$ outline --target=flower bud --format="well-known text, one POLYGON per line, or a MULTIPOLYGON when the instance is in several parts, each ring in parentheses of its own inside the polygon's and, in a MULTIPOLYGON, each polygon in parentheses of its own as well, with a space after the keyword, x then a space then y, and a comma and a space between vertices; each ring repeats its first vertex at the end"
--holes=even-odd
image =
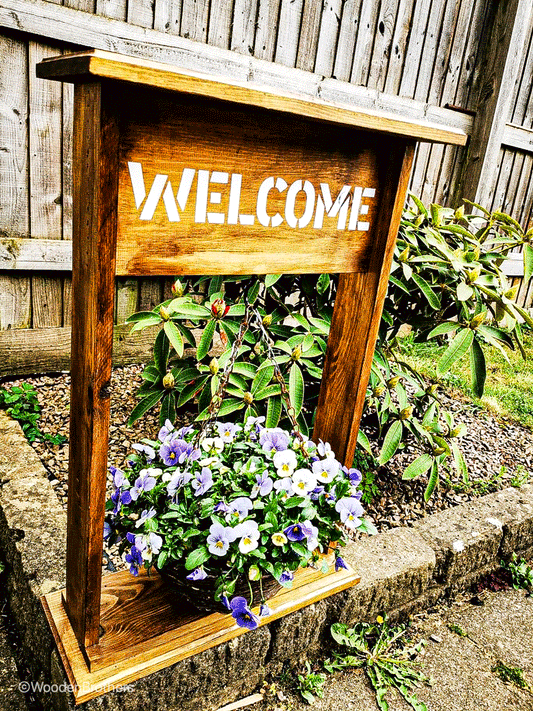
POLYGON ((159 313, 161 317, 164 321, 168 321, 170 318, 170 314, 167 309, 163 306, 161 306, 159 310, 159 313))
POLYGON ((399 263, 400 262, 407 262, 409 257, 410 251, 410 249, 409 244, 400 254, 398 258, 399 263))
POLYGON ((173 295, 179 298, 179 297, 184 296, 183 295, 185 291, 185 284, 184 286, 178 278, 173 284, 171 288, 173 295))
POLYGON ((223 299, 215 299, 211 305, 211 311, 213 315, 216 319, 221 319, 228 313, 230 306, 226 304, 223 299))
POLYGON ((400 420, 404 421, 410 418, 413 412, 413 406, 409 406, 405 408, 403 408, 400 412, 400 420))
POLYGON ((249 568, 248 577, 250 581, 255 581, 260 579, 261 577, 261 572, 258 567, 257 565, 254 565, 249 568))
POLYGON ((268 314, 264 316, 262 320, 263 325, 267 327, 271 325, 272 323, 272 315, 270 314, 268 314))
POLYGON ((461 433, 461 428, 452 428, 450 432, 450 437, 454 438, 459 436, 461 433))
POLYGON ((390 378, 387 382, 387 387, 390 388, 394 388, 400 381, 400 377, 398 376, 397 376, 390 378))
POLYGON ((446 450, 444 447, 438 446, 434 446, 433 449, 433 453, 436 457, 437 456, 446 452, 446 450))
POLYGON ((216 375, 218 373, 219 369, 219 365, 218 361, 216 357, 215 357, 210 361, 209 365, 209 369, 212 375, 216 375))
POLYGON ((244 402, 248 405, 251 405, 253 402, 253 396, 251 392, 247 391, 244 394, 243 398, 244 402))
POLYGON ((302 349, 301 346, 297 346, 293 349, 291 357, 293 361, 298 361, 301 357, 302 353, 302 349))
POLYGON ((373 396, 375 397, 379 397, 384 393, 385 389, 383 386, 376 386, 372 391, 373 396))
POLYGON ((163 381, 163 387, 168 390, 172 389, 174 387, 175 383, 175 379, 172 373, 170 372, 169 372, 164 376, 163 381))
POLYGON ((480 270, 481 269, 477 268, 472 270, 467 270, 466 274, 467 276, 467 281, 469 284, 473 284, 478 278, 480 275, 480 270))
POLYGON ((470 322, 469 327, 473 330, 477 329, 484 321, 486 316, 486 312, 482 312, 474 316, 470 322))

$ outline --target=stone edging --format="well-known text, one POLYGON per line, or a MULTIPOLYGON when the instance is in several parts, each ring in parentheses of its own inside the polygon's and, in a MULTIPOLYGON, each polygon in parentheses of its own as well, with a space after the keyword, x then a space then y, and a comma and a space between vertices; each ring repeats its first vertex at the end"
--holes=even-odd
MULTIPOLYGON (((327 647, 329 627, 335 620, 351 624, 361 620, 371 620, 384 613, 394 620, 431 606, 441 597, 467 587, 479 577, 499 567, 500 560, 513 553, 528 555, 533 552, 533 485, 507 489, 427 517, 411 528, 399 528, 347 546, 344 556, 362 578, 359 585, 152 675, 131 685, 127 693, 113 692, 77 707, 81 711, 148 711, 158 709, 169 711, 187 711, 199 708, 209 711, 253 691, 268 673, 277 673, 286 662, 294 663, 327 647)), ((64 587, 66 516, 35 452, 26 441, 19 426, 0 411, 0 554, 7 567, 4 579, 12 614, 19 629, 21 641, 34 679, 49 684, 68 685, 39 601, 41 595, 64 587)), ((74 708, 72 696, 67 690, 41 696, 45 711, 69 711, 74 708)))

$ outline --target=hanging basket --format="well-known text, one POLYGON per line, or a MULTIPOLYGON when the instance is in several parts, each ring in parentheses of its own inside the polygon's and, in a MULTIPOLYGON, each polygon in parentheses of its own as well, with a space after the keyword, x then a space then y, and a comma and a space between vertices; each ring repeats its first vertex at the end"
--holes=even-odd
MULTIPOLYGON (((180 566, 168 565, 158 571, 163 580, 170 585, 194 607, 200 612, 228 612, 223 603, 214 599, 216 589, 217 579, 214 575, 208 575, 205 579, 195 581, 187 580, 185 576, 191 573, 180 566)), ((282 587, 274 577, 269 575, 264 575, 261 581, 250 581, 250 585, 244 577, 239 578, 234 592, 231 597, 240 596, 250 599, 250 586, 253 594, 254 604, 272 598, 282 587)))

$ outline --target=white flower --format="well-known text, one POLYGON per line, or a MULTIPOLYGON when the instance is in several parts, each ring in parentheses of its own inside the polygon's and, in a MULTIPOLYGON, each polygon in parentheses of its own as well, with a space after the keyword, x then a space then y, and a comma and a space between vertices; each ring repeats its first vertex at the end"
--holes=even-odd
POLYGON ((277 546, 282 546, 287 543, 287 539, 286 535, 282 532, 277 532, 273 534, 272 533, 271 539, 273 544, 277 546))
POLYGON ((223 451, 224 447, 224 442, 222 438, 218 437, 212 438, 206 438, 202 441, 201 445, 204 450, 208 452, 214 450, 219 452, 223 451))
POLYGON ((317 479, 321 483, 330 483, 334 480, 338 473, 340 468, 339 462, 333 458, 329 458, 321 461, 315 461, 312 465, 313 472, 317 479))
POLYGON ((292 489, 293 493, 299 496, 306 496, 311 491, 315 489, 317 485, 317 480, 313 473, 307 469, 298 469, 292 476, 292 489))
POLYGON ((260 535, 257 522, 249 520, 237 525, 233 530, 236 536, 236 538, 241 537, 239 544, 239 551, 244 554, 252 551, 257 548, 260 535))
POLYGON ((219 460, 218 457, 214 456, 210 457, 208 457, 203 459, 199 461, 199 465, 203 467, 210 467, 220 461, 219 460))
POLYGON ((288 449, 283 451, 277 451, 273 457, 273 462, 279 476, 284 477, 291 476, 295 470, 297 465, 297 458, 295 452, 292 450, 288 449))
POLYGON ((335 456, 334 452, 333 452, 329 443, 324 443, 321 439, 317 448, 320 455, 325 458, 334 458, 335 456))

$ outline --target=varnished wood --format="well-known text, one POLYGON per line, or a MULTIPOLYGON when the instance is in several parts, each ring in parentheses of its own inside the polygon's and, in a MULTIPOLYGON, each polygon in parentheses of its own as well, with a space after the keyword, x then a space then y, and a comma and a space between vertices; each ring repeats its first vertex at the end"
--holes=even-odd
POLYGON ((47 60, 39 65, 38 72, 39 77, 67 81, 86 81, 92 77, 112 79, 194 95, 199 95, 311 118, 324 122, 418 139, 464 145, 467 137, 463 131, 420 121, 407 121, 386 112, 355 110, 351 107, 315 99, 306 99, 280 90, 275 93, 248 82, 218 81, 196 72, 186 72, 161 63, 96 50, 47 60))
POLYGON ((390 152, 386 175, 382 176, 382 196, 379 208, 381 218, 376 235, 368 271, 363 274, 340 275, 326 355, 313 435, 315 442, 319 439, 330 442, 339 459, 348 466, 352 465, 366 392, 388 281, 390 266, 408 184, 414 149, 413 144, 396 145, 390 152))
POLYGON ((105 490, 107 466, 113 321, 118 174, 118 133, 116 121, 109 108, 113 98, 103 90, 98 81, 76 86, 75 97, 74 128, 76 138, 73 156, 74 241, 73 246, 73 303, 72 326, 70 450, 68 511, 66 607, 79 644, 87 647, 97 643, 100 609, 101 563, 105 506, 105 490))
MULTIPOLYGON (((88 651, 91 657, 90 668, 79 648, 68 617, 64 610, 61 590, 43 597, 42 602, 57 644, 65 670, 73 687, 77 705, 97 696, 107 687, 116 687, 127 684, 193 655, 244 634, 246 630, 237 626, 230 614, 213 613, 205 615, 197 613, 185 602, 178 602, 175 594, 169 587, 164 586, 156 572, 149 578, 144 571, 136 579, 124 571, 104 576, 102 590, 102 625, 104 629, 99 645, 88 651)), ((260 620, 261 626, 310 604, 355 585, 359 580, 352 569, 325 574, 307 568, 296 572, 293 588, 283 589, 267 602, 273 614, 260 620)))

